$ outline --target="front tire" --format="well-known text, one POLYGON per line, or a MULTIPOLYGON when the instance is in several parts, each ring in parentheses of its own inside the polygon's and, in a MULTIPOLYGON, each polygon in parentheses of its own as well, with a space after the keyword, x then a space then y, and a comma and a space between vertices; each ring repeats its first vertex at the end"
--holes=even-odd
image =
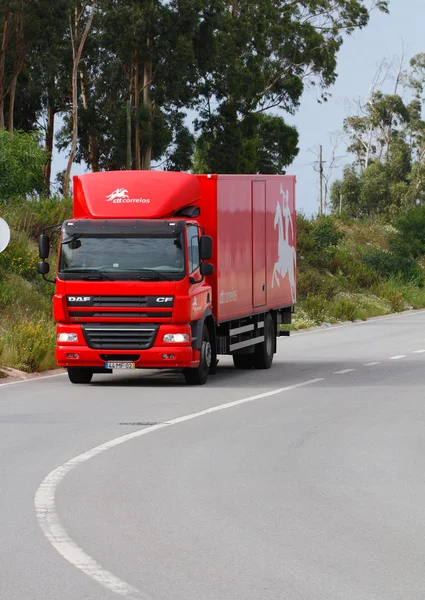
POLYGON ((202 341, 200 353, 200 362, 198 367, 185 369, 183 372, 187 385, 203 385, 207 382, 212 362, 212 349, 209 331, 207 326, 204 323, 202 335, 202 341))
POLYGON ((256 346, 254 355, 253 364, 254 368, 259 369, 269 369, 272 365, 274 354, 276 335, 273 319, 270 313, 268 313, 265 318, 264 325, 264 342, 256 346))
POLYGON ((69 367, 67 370, 69 379, 71 383, 76 384, 89 384, 91 381, 93 376, 93 372, 90 368, 74 367, 69 367))

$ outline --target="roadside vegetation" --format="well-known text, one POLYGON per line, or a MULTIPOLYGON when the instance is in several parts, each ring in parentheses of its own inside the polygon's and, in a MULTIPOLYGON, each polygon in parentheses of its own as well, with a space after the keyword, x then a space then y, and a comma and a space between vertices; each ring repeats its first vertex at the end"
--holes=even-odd
MULTIPOLYGON (((418 237, 409 238, 413 224, 425 223, 425 208, 421 206, 412 210, 409 215, 396 218, 391 222, 385 219, 366 219, 358 222, 347 218, 323 217, 316 220, 308 220, 302 216, 298 216, 298 301, 292 329, 308 328, 326 323, 333 324, 341 322, 361 320, 411 309, 425 308, 425 272, 423 258, 424 249, 417 252, 418 237)), ((422 232, 422 245, 425 241, 425 237, 422 232)))
POLYGON ((51 300, 54 286, 43 281, 36 271, 38 259, 38 239, 42 226, 61 222, 72 213, 70 201, 55 198, 47 199, 35 199, 16 199, 0 205, 0 216, 8 222, 12 233, 11 242, 5 251, 0 254, 0 365, 20 370, 29 373, 51 369, 56 367, 54 355, 55 341, 55 329, 52 319, 51 300))

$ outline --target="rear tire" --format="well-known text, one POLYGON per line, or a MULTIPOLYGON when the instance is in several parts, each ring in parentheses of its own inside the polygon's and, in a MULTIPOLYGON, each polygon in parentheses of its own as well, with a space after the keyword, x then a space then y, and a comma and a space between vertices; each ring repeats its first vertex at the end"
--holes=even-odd
POLYGON ((269 369, 272 365, 274 353, 276 334, 274 323, 271 314, 269 313, 265 316, 264 325, 264 342, 256 346, 254 355, 253 356, 253 366, 257 369, 269 369))
POLYGON ((253 353, 251 354, 237 354, 233 355, 233 361, 235 369, 242 370, 248 370, 253 368, 254 355, 253 353))
POLYGON ((93 372, 90 368, 76 367, 69 367, 67 370, 69 379, 71 383, 76 384, 89 384, 91 381, 93 376, 93 372))
POLYGON ((200 362, 198 367, 185 369, 183 372, 187 385, 203 385, 207 382, 212 362, 212 349, 209 331, 207 326, 204 324, 203 328, 200 355, 200 362))

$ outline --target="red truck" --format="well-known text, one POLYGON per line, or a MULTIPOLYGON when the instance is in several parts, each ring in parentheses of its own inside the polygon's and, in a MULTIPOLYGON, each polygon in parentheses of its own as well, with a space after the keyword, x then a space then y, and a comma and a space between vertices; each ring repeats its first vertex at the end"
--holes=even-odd
POLYGON ((187 384, 202 385, 216 369, 218 355, 232 355, 236 369, 267 369, 271 367, 282 322, 289 325, 296 300, 296 254, 295 177, 275 175, 197 175, 174 172, 142 171, 111 171, 74 176, 73 218, 56 227, 60 234, 58 268, 55 280, 47 279, 50 239, 44 227, 40 240, 40 262, 36 270, 47 280, 57 284, 52 305, 57 328, 56 356, 58 365, 67 369, 70 381, 77 384, 90 383, 94 373, 109 373, 119 369, 175 369, 183 371, 187 384))

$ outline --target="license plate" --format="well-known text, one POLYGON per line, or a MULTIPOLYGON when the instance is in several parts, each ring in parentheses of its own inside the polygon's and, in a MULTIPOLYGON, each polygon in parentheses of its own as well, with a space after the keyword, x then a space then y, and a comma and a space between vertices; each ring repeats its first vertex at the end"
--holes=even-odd
POLYGON ((135 369, 135 363, 133 362, 108 362, 106 363, 105 364, 105 368, 108 369, 119 369, 128 370, 135 369))

